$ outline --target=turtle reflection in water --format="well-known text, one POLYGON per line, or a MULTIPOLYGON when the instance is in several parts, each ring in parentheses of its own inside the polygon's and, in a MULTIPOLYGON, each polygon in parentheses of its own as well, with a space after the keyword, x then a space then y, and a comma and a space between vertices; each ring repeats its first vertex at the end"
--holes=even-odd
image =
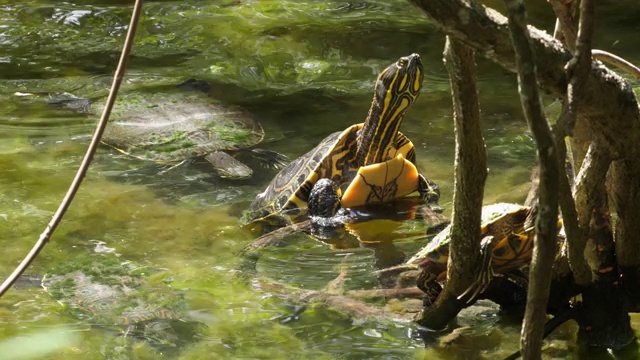
POLYGON ((128 262, 123 262, 114 254, 74 254, 73 258, 58 266, 53 268, 43 276, 42 285, 46 292, 63 305, 70 315, 89 324, 117 331, 125 337, 132 337, 147 340, 153 345, 168 349, 182 346, 195 340, 204 324, 188 319, 186 312, 186 303, 181 293, 164 283, 166 274, 150 274, 148 268, 139 268, 128 262))
MULTIPOLYGON (((145 92, 135 91, 122 93, 116 101, 102 139, 104 143, 123 153, 142 160, 177 166, 188 160, 199 158, 203 158, 210 163, 222 178, 235 179, 245 179, 251 177, 254 171, 229 153, 250 148, 253 156, 269 167, 281 168, 288 162, 285 156, 269 150, 252 148, 264 139, 264 131, 261 125, 243 108, 213 102, 207 94, 211 85, 204 81, 191 79, 175 87, 159 91, 145 92)), ((59 95, 49 100, 49 104, 91 114, 100 113, 105 105, 103 101, 95 103, 88 99, 59 95)))
POLYGON ((301 215, 330 219, 338 213, 340 209, 389 203, 416 191, 428 202, 437 202, 439 195, 438 187, 418 172, 415 165, 415 151, 412 142, 399 131, 405 113, 418 96, 422 87, 423 69, 419 55, 414 54, 401 58, 389 66, 379 74, 375 85, 373 102, 364 123, 353 125, 345 130, 331 134, 313 149, 284 168, 272 181, 263 192, 256 197, 244 219, 245 223, 265 223, 276 227, 299 221, 301 215))

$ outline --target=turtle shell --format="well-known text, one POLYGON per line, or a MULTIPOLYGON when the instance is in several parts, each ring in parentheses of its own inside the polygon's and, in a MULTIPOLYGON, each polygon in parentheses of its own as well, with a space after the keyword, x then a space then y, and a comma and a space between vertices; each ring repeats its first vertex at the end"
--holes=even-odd
MULTIPOLYGON (((492 253, 492 265, 495 272, 500 272, 501 268, 509 264, 512 265, 529 259, 533 243, 532 238, 533 228, 525 229, 524 224, 531 211, 531 207, 508 203, 498 203, 484 206, 482 210, 481 239, 487 236, 493 236, 496 240, 492 253)), ((451 237, 451 224, 439 233, 423 248, 407 261, 406 265, 422 268, 431 273, 438 276, 438 280, 443 280, 449 256, 449 245, 451 237)))
POLYGON ((360 123, 352 126, 343 131, 330 134, 312 150, 292 162, 277 175, 262 193, 257 196, 244 219, 245 224, 261 220, 280 225, 294 221, 300 216, 306 213, 308 199, 312 188, 319 179, 326 178, 333 180, 338 186, 342 207, 353 207, 390 201, 416 191, 418 186, 418 173, 415 166, 415 151, 412 142, 400 132, 395 135, 394 148, 389 152, 387 161, 360 168, 356 163, 357 137, 364 124, 360 123))
MULTIPOLYGON (((108 125, 102 139, 104 143, 126 154, 140 159, 166 163, 178 162, 188 158, 202 156, 218 150, 232 150, 246 148, 261 142, 264 136, 263 128, 243 108, 214 103, 205 93, 173 89, 168 92, 134 92, 124 93, 116 102, 108 125)), ((96 103, 91 106, 92 112, 101 111, 103 103, 96 103)))

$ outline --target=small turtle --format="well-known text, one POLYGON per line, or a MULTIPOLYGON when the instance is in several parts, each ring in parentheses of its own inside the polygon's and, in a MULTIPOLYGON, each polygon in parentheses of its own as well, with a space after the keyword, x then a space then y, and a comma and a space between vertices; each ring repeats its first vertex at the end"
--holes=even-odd
MULTIPOLYGON (((123 153, 139 159, 152 161, 163 164, 178 165, 189 159, 202 158, 208 161, 222 178, 243 179, 251 177, 253 170, 232 156, 228 152, 250 148, 263 140, 264 134, 262 126, 243 108, 214 102, 207 94, 211 86, 204 81, 192 79, 161 92, 144 92, 134 91, 121 93, 118 98, 111 113, 110 121, 102 137, 102 142, 123 153)), ((90 100, 66 95, 59 95, 49 100, 50 104, 92 114, 101 112, 105 101, 94 103, 90 100)), ((253 156, 278 169, 288 163, 285 156, 272 151, 253 148, 253 156)))
POLYGON ((333 133, 320 142, 315 148, 292 162, 277 175, 262 193, 258 194, 242 222, 249 224, 260 221, 279 226, 289 224, 308 212, 312 216, 330 217, 340 209, 390 202, 416 191, 429 202, 438 202, 439 192, 437 185, 418 173, 415 164, 415 152, 413 143, 399 131, 405 113, 418 96, 422 86, 423 68, 418 53, 401 58, 389 66, 379 74, 375 85, 373 101, 364 123, 353 125, 343 131, 333 133))
POLYGON ((75 318, 103 328, 117 330, 125 336, 142 338, 151 342, 155 345, 174 347, 192 341, 202 324, 186 319, 186 304, 181 293, 164 283, 164 279, 151 275, 148 268, 140 268, 129 262, 122 261, 113 253, 107 254, 76 254, 67 261, 51 269, 42 279, 42 288, 56 300, 64 305, 68 313, 75 318))
MULTIPOLYGON (((508 203, 497 203, 482 207, 481 240, 481 261, 482 265, 472 286, 459 297, 463 298, 471 292, 471 296, 467 302, 471 302, 486 289, 494 274, 502 274, 522 267, 530 262, 533 247, 534 227, 530 226, 525 228, 525 224, 532 223, 529 218, 532 214, 532 208, 520 205, 508 203)), ((439 233, 424 247, 405 263, 405 267, 422 269, 417 281, 417 286, 426 293, 430 292, 432 282, 445 280, 449 253, 449 245, 451 238, 451 224, 439 233)))

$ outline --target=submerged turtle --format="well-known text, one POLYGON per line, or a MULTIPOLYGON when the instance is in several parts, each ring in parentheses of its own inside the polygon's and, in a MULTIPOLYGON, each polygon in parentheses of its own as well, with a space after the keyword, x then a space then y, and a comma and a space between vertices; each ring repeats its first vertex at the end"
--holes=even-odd
MULTIPOLYGON (((508 203, 497 203, 482 207, 481 240, 481 267, 475 280, 471 287, 461 295, 461 298, 470 293, 469 303, 473 300, 486 289, 495 274, 504 274, 513 270, 519 269, 530 262, 533 248, 534 229, 532 220, 533 212, 531 207, 508 203)), ((439 233, 423 248, 406 262, 405 266, 422 269, 417 281, 417 286, 426 293, 431 292, 431 283, 435 281, 443 281, 446 277, 447 265, 449 254, 449 245, 451 238, 451 224, 439 233)))
POLYGON ((310 216, 331 217, 341 208, 348 208, 389 202, 417 191, 430 202, 436 202, 439 197, 438 186, 418 173, 415 164, 415 151, 412 142, 399 131, 404 114, 418 96, 422 86, 423 68, 418 54, 412 54, 393 63, 380 73, 375 84, 373 102, 364 123, 353 125, 343 131, 334 133, 325 138, 314 149, 292 162, 277 175, 262 193, 257 195, 244 219, 245 224, 261 220, 279 225, 285 224, 308 212, 310 216))
MULTIPOLYGON (((262 126, 245 110, 239 107, 215 103, 207 94, 210 84, 199 80, 190 80, 161 92, 125 92, 119 96, 112 111, 109 123, 103 135, 102 142, 121 152, 136 158, 166 164, 180 164, 186 160, 201 157, 210 162, 221 177, 235 179, 244 179, 252 176, 253 170, 232 156, 227 152, 251 147, 263 141, 264 133, 262 126)), ((89 113, 101 112, 105 103, 93 103, 88 99, 59 96, 50 100, 51 104, 89 113)), ((261 149, 253 149, 253 155, 273 167, 283 167, 287 161, 285 156, 272 151, 261 149)))
POLYGON ((122 261, 114 253, 106 254, 76 255, 64 263, 51 269, 42 279, 42 286, 55 300, 64 305, 69 314, 75 318, 103 328, 116 330, 126 336, 146 339, 155 345, 174 347, 193 341, 202 323, 186 319, 186 304, 181 293, 173 289, 164 282, 166 277, 162 273, 151 275, 149 269, 137 267, 131 263, 122 261))

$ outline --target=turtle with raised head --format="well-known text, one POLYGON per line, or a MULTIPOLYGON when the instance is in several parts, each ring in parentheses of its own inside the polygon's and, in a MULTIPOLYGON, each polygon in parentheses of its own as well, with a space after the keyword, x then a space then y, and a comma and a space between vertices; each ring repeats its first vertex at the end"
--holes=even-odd
POLYGON ((391 202, 416 191, 429 202, 438 202, 439 192, 437 185, 420 174, 416 168, 414 144, 399 130, 405 113, 419 95, 423 80, 423 67, 418 53, 401 58, 390 65, 379 74, 375 85, 373 101, 364 123, 355 124, 345 130, 333 133, 320 142, 316 147, 281 170, 262 193, 257 195, 244 219, 245 224, 263 220, 270 224, 283 225, 295 221, 301 216, 307 214, 312 216, 331 217, 341 208, 349 208, 391 202))

